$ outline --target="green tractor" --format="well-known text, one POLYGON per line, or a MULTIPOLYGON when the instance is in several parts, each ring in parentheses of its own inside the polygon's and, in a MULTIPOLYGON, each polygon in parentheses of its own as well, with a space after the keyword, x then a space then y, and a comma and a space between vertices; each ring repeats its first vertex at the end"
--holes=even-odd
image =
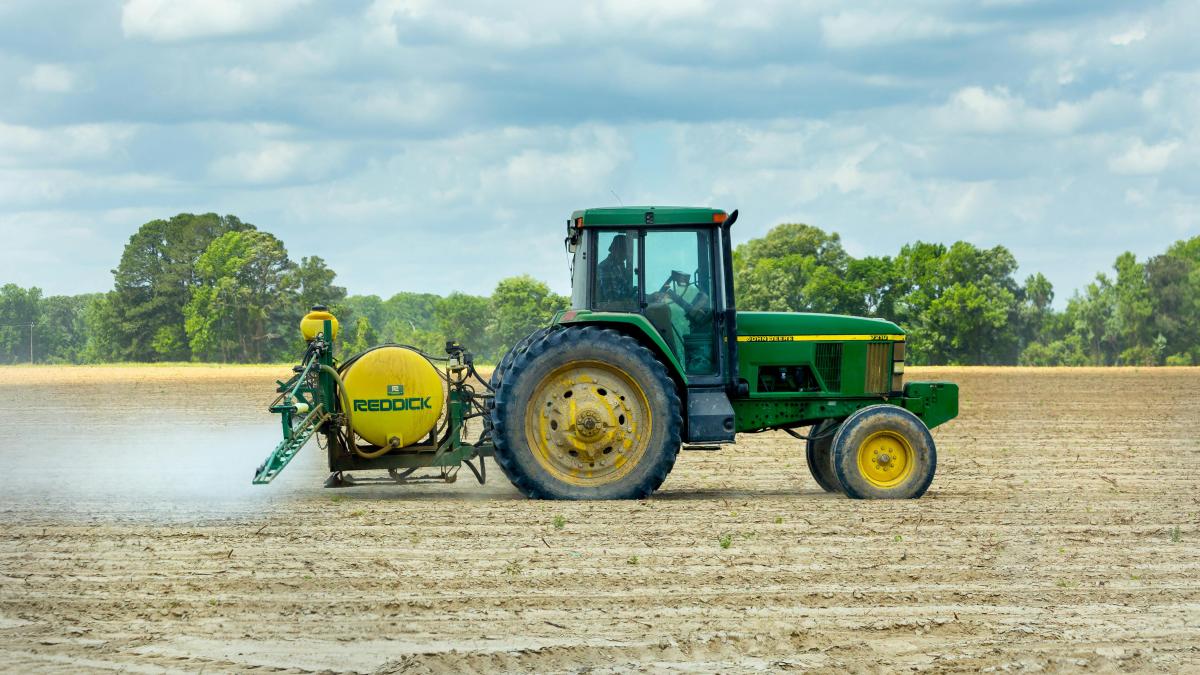
POLYGON ((903 383, 905 334, 896 324, 880 319, 816 314, 736 311, 730 233, 738 214, 708 208, 626 207, 577 210, 568 223, 566 246, 573 255, 571 309, 555 316, 551 325, 528 336, 505 356, 491 378, 495 395, 490 417, 496 462, 519 490, 534 498, 641 498, 658 489, 670 471, 681 447, 703 449, 734 442, 737 433, 781 429, 806 441, 808 466, 820 487, 856 498, 913 498, 923 495, 935 475, 936 447, 928 430, 957 416, 957 386, 950 383, 903 383), (812 427, 805 438, 795 429, 812 427))
MULTIPOLYGON (((648 497, 665 481, 681 449, 713 450, 735 441, 737 434, 779 429, 805 442, 808 467, 822 489, 856 498, 917 498, 926 492, 935 474, 937 456, 930 429, 957 416, 958 389, 952 382, 904 382, 905 332, 884 319, 802 313, 737 311, 734 293, 730 231, 739 213, 691 207, 623 207, 577 210, 567 223, 566 249, 573 255, 571 307, 511 348, 485 383, 462 347, 450 342, 443 385, 413 365, 387 365, 416 359, 413 348, 386 344, 334 366, 330 323, 315 335, 295 378, 280 385, 280 398, 271 409, 284 415, 284 442, 260 469, 255 482, 268 482, 315 431, 326 433, 332 485, 346 485, 346 470, 385 469, 402 479, 421 466, 441 467, 444 479, 462 462, 483 482, 482 458, 490 455, 524 496, 548 499, 624 499, 648 497), (436 396, 411 395, 421 377, 445 390, 445 414, 436 396), (465 419, 481 418, 483 434, 471 444, 465 440, 465 419), (402 426, 419 415, 443 421, 424 432, 433 422, 402 426)), ((418 355, 428 365, 436 357, 418 355)))

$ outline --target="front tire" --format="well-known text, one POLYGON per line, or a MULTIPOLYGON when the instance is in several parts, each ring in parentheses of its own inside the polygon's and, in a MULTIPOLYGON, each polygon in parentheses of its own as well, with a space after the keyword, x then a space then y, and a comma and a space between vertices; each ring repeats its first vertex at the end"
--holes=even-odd
POLYGON ((674 464, 680 446, 681 406, 673 382, 653 353, 633 339, 614 330, 591 326, 556 330, 529 344, 526 350, 516 355, 499 380, 492 417, 495 459, 510 481, 527 497, 542 499, 634 499, 648 496, 661 485, 674 464))
POLYGON ((926 492, 934 476, 937 460, 935 443, 928 429, 919 417, 906 409, 893 405, 881 404, 860 409, 845 420, 833 440, 833 468, 840 486, 847 496, 857 499, 897 499, 918 498, 926 492))

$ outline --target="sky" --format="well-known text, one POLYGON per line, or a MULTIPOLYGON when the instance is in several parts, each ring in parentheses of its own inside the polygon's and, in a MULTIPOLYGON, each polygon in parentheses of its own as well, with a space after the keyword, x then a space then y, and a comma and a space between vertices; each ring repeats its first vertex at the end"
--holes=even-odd
POLYGON ((0 280, 61 295, 106 290, 127 238, 144 222, 182 212, 233 214, 283 239, 292 257, 321 255, 352 294, 463 291, 488 295, 500 278, 528 272, 565 294, 570 284, 562 237, 571 210, 591 206, 669 204, 740 209, 734 243, 762 235, 781 222, 805 222, 839 234, 851 255, 890 255, 915 240, 1008 246, 1021 265, 1019 277, 1041 271, 1054 283, 1058 306, 1128 249, 1143 259, 1200 230, 1200 3, 988 0, 981 2, 716 2, 708 0, 583 0, 573 2, 218 0, 0 1, 0 280))

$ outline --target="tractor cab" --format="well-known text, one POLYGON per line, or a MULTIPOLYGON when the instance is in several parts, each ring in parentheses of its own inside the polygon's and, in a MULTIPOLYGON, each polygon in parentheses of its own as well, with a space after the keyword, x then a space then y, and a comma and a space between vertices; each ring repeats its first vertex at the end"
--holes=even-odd
POLYGON ((668 358, 684 373, 689 385, 721 386, 730 382, 728 345, 727 310, 733 310, 732 294, 725 291, 731 276, 731 261, 728 252, 728 228, 734 221, 721 209, 674 207, 623 207, 576 210, 568 224, 567 249, 572 252, 572 311, 637 315, 652 326, 668 358))

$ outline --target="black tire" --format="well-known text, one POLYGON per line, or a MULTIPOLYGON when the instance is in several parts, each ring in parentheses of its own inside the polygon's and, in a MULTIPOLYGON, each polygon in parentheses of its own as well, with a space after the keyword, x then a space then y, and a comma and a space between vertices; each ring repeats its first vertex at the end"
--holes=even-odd
POLYGON ((809 433, 810 438, 806 442, 806 456, 808 467, 813 478, 825 492, 840 493, 841 489, 833 468, 831 449, 835 433, 830 431, 831 427, 837 424, 834 420, 825 420, 810 428, 809 433))
POLYGON ((881 404, 860 409, 844 421, 833 440, 833 467, 839 484, 846 495, 856 499, 915 499, 923 495, 931 484, 936 470, 937 458, 934 440, 922 420, 910 411, 895 405, 881 404), (866 471, 874 471, 874 479, 866 471))
MULTIPOLYGON (((538 499, 638 499, 647 497, 661 485, 673 467, 680 447, 681 403, 665 367, 648 349, 630 337, 611 329, 588 326, 549 331, 542 339, 531 342, 525 350, 515 355, 499 382, 491 415, 496 462, 512 483, 527 497, 538 499), (563 451, 550 447, 531 448, 531 437, 525 423, 542 415, 541 399, 533 400, 535 396, 549 396, 557 373, 567 372, 585 365, 616 369, 639 389, 651 420, 648 431, 639 437, 639 452, 634 459, 608 463, 613 474, 611 482, 600 484, 573 483, 556 473, 549 456, 563 457, 563 451)), ((609 395, 605 389, 595 389, 602 394, 609 395)), ((569 394, 562 393, 564 403, 569 394)))
POLYGON ((553 327, 544 327, 534 331, 519 341, 508 350, 497 365, 489 379, 489 385, 493 391, 497 389, 504 378, 505 372, 510 366, 516 355, 522 353, 534 342, 543 338, 553 327))

